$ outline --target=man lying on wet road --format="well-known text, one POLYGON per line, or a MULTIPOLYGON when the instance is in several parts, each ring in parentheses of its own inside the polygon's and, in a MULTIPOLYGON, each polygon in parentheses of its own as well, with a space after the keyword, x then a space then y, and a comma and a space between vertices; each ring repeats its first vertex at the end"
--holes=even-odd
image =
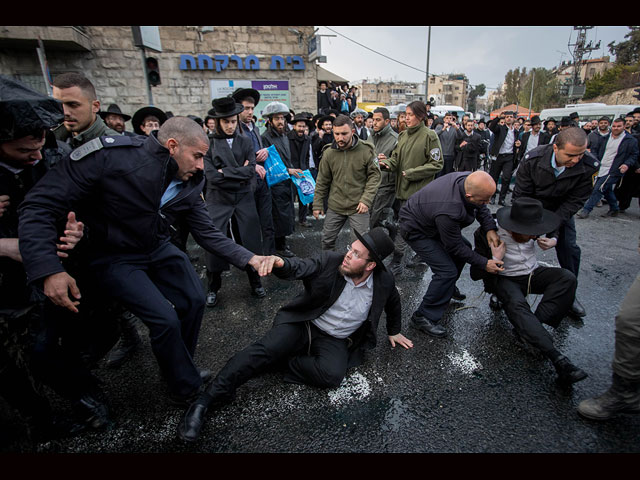
POLYGON ((413 347, 413 343, 401 334, 401 303, 393 275, 383 266, 383 259, 394 251, 394 242, 382 227, 378 227, 363 235, 356 232, 358 239, 349 246, 346 255, 327 250, 310 259, 284 258, 275 262, 273 272, 279 278, 287 280, 303 280, 306 289, 291 302, 280 309, 275 316, 273 327, 260 339, 232 357, 198 399, 189 406, 178 426, 178 437, 186 441, 195 441, 199 436, 208 409, 221 406, 232 401, 237 388, 267 368, 282 364, 285 369, 284 381, 291 383, 306 384, 321 388, 334 388, 340 385, 348 368, 362 364, 364 350, 375 347, 378 323, 383 310, 386 314, 387 331, 392 348, 398 344, 408 349, 413 347))

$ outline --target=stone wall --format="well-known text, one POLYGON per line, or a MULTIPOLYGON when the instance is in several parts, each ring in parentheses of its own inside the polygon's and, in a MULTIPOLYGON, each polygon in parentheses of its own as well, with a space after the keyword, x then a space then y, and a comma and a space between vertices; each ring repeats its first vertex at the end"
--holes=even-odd
MULTIPOLYGON (((247 79, 288 80, 291 99, 291 108, 295 111, 316 112, 316 62, 308 62, 305 39, 313 34, 313 26, 215 26, 212 33, 201 34, 200 27, 178 26, 159 26, 159 32, 163 51, 159 53, 147 51, 147 56, 154 56, 158 61, 162 84, 152 88, 153 104, 176 115, 192 114, 204 117, 211 106, 210 80, 216 79, 243 80, 247 79), (237 55, 241 57, 256 55, 261 63, 261 70, 239 70, 233 61, 225 70, 179 70, 181 54, 192 55, 237 55), (305 70, 293 70, 289 64, 282 70, 269 70, 269 60, 272 55, 287 56, 300 55, 304 60, 305 70), (301 31, 303 40, 299 42, 299 36, 288 29, 301 31)), ((82 72, 92 81, 104 108, 112 103, 117 103, 124 112, 131 114, 148 103, 147 89, 143 69, 143 57, 140 49, 133 45, 131 26, 89 26, 84 28, 91 41, 91 52, 72 51, 46 48, 47 59, 52 76, 68 71, 82 72)), ((37 83, 42 76, 35 50, 1 48, 0 53, 0 74, 14 75, 28 83, 37 83)))

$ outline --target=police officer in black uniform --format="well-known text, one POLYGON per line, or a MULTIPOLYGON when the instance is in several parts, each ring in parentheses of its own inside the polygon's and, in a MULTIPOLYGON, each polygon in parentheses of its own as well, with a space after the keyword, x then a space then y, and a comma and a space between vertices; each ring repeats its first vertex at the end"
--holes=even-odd
MULTIPOLYGON (((599 162, 587 149, 587 137, 583 129, 576 127, 567 127, 558 134, 553 143, 536 147, 525 155, 520 163, 516 176, 513 198, 526 197, 534 198, 542 202, 544 208, 553 212, 560 216, 562 220, 560 227, 554 232, 549 232, 546 236, 551 242, 547 248, 555 248, 559 265, 570 271, 578 278, 581 254, 580 248, 577 244, 577 237, 574 216, 582 207, 591 194, 592 188, 592 175, 598 171, 599 162)), ((576 298, 570 312, 573 316, 582 317, 586 315, 584 308, 576 298)))
POLYGON ((147 137, 108 136, 95 139, 72 152, 31 191, 21 206, 20 231, 21 238, 20 249, 29 281, 41 285, 45 293, 54 303, 75 312, 81 299, 81 290, 57 259, 55 252, 55 219, 72 206, 83 204, 84 220, 90 231, 88 261, 95 280, 109 295, 123 304, 149 328, 152 349, 170 389, 170 398, 174 403, 183 404, 195 396, 210 373, 197 369, 193 359, 204 308, 204 292, 199 278, 186 255, 170 242, 168 225, 160 209, 178 195, 199 195, 202 182, 203 159, 209 147, 208 139, 200 125, 185 117, 175 117, 164 123, 160 130, 147 137))

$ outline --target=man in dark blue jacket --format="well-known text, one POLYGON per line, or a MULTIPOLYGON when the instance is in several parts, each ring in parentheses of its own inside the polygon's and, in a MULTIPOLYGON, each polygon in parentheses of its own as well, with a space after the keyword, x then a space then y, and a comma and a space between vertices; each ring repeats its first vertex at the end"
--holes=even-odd
POLYGON ((471 245, 462 235, 461 230, 478 220, 487 236, 487 241, 496 247, 500 242, 497 233, 497 226, 486 206, 495 192, 496 186, 491 176, 483 171, 470 172, 456 172, 445 175, 433 181, 411 196, 399 212, 399 232, 420 258, 429 265, 433 273, 432 279, 420 305, 411 318, 411 325, 432 336, 442 337, 447 333, 440 323, 443 314, 454 293, 456 282, 465 264, 469 263, 490 273, 496 273, 502 270, 501 263, 484 257, 473 251, 471 245))
POLYGON ((625 123, 622 117, 614 120, 611 126, 611 132, 606 136, 593 148, 592 152, 601 163, 591 195, 580 212, 575 216, 582 219, 588 217, 595 206, 604 196, 609 206, 609 210, 602 216, 617 216, 619 212, 618 201, 614 193, 614 189, 625 173, 629 170, 635 170, 638 165, 638 142, 632 135, 625 131, 625 123))
POLYGON ((30 191, 20 209, 20 250, 29 282, 40 286, 53 303, 77 313, 81 297, 79 287, 57 259, 55 221, 74 205, 91 233, 87 236, 87 256, 89 267, 97 284, 144 322, 150 331, 151 345, 171 392, 171 399, 176 403, 188 402, 197 394, 207 375, 195 366, 193 359, 204 308, 204 293, 201 282, 186 254, 170 243, 168 229, 161 208, 179 195, 194 198, 200 194, 204 156, 209 148, 209 140, 200 125, 185 117, 175 117, 164 123, 160 130, 148 137, 109 136, 97 138, 75 150, 52 170, 30 191))

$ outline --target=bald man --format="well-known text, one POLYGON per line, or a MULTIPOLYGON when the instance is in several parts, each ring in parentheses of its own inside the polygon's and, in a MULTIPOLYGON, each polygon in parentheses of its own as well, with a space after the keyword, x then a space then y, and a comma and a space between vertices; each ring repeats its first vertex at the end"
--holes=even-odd
POLYGON ((432 279, 420 305, 413 314, 410 321, 411 326, 433 336, 441 337, 446 335, 446 329, 440 324, 443 314, 454 293, 455 285, 466 262, 483 269, 492 274, 503 271, 502 261, 489 260, 473 251, 470 242, 463 237, 461 231, 476 220, 480 223, 489 243, 497 247, 501 244, 497 231, 497 226, 487 206, 496 189, 495 181, 487 172, 477 171, 472 173, 466 172, 450 173, 435 180, 411 196, 399 213, 399 233, 422 260, 429 265, 433 274, 432 279))

